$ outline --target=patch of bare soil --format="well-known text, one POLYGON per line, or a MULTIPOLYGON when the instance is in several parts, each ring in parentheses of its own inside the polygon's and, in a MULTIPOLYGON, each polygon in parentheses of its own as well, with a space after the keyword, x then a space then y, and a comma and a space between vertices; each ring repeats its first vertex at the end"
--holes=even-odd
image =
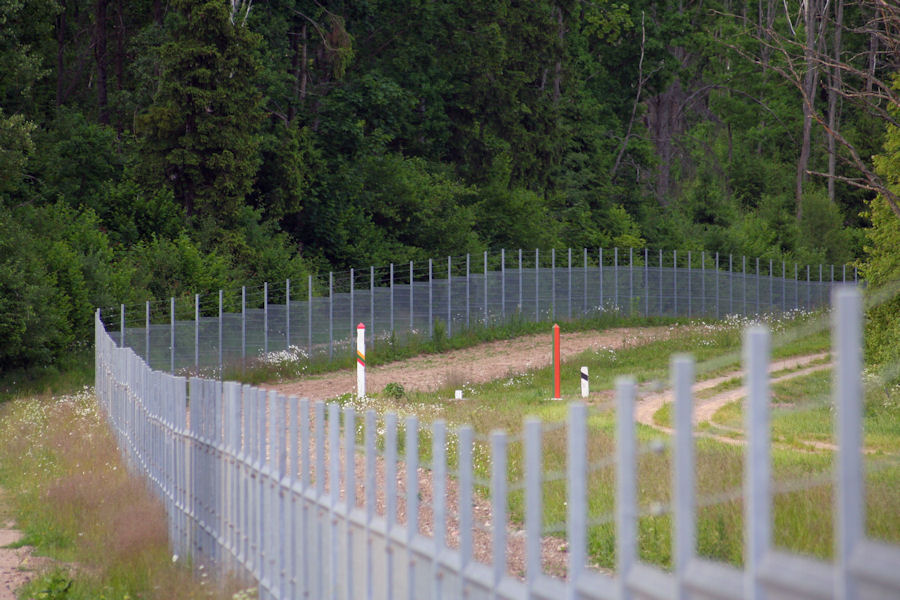
POLYGON ((31 547, 25 546, 16 548, 7 547, 19 541, 22 537, 22 533, 15 529, 15 524, 8 519, 3 492, 0 489, 0 600, 16 600, 16 590, 34 578, 36 569, 43 565, 46 559, 32 557, 31 547))
MULTIPOLYGON (((367 389, 371 392, 381 391, 389 382, 400 383, 407 391, 432 391, 448 386, 461 386, 465 383, 481 383, 551 365, 553 348, 552 335, 548 333, 520 337, 515 339, 492 342, 469 348, 431 355, 426 355, 366 369, 367 389)), ((575 332, 563 334, 561 340, 561 359, 565 360, 588 350, 598 350, 602 348, 619 349, 627 346, 644 344, 654 340, 667 338, 674 329, 669 327, 651 327, 647 328, 619 328, 600 331, 575 332)), ((356 390, 356 370, 343 370, 284 383, 264 386, 284 394, 316 400, 330 399, 356 390)))

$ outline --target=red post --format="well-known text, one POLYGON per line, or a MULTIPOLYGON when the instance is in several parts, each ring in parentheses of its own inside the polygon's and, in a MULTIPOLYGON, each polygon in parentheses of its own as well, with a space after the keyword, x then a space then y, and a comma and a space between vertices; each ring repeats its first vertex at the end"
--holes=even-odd
POLYGON ((554 399, 561 399, 560 386, 560 329, 558 324, 554 324, 553 328, 554 336, 554 399))

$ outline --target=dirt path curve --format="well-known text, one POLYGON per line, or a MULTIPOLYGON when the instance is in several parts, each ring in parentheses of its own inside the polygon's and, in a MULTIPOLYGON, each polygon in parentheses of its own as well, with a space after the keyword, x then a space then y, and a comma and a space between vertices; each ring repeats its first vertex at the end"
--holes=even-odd
MULTIPOLYGON (((390 382, 400 383, 407 391, 433 391, 448 385, 460 387, 464 384, 480 383, 550 365, 552 360, 552 338, 549 334, 538 334, 483 344, 475 347, 451 351, 434 355, 425 355, 367 369, 367 390, 378 393, 390 382)), ((561 344, 562 361, 588 350, 617 349, 669 337, 675 329, 663 326, 646 328, 619 328, 602 331, 575 332, 563 334, 561 344)), ((285 383, 263 386, 285 394, 317 400, 325 400, 356 390, 356 370, 343 370, 285 383)))
MULTIPOLYGON (((831 363, 810 364, 828 357, 826 352, 780 360, 770 363, 768 370, 770 374, 788 370, 792 371, 769 381, 773 384, 799 377, 830 368, 831 363)), ((739 400, 747 395, 746 387, 742 385, 738 388, 725 391, 708 398, 695 399, 692 421, 695 426, 711 420, 714 413, 727 404, 739 400)), ((639 401, 635 411, 638 422, 669 434, 674 433, 671 428, 658 425, 654 420, 655 413, 667 403, 673 401, 672 391, 669 390, 648 395, 639 401)), ((725 375, 695 383, 692 389, 694 394, 712 388, 734 378, 743 376, 743 371, 735 371, 725 375)), ((712 437, 726 443, 743 443, 727 436, 713 436, 712 437)))

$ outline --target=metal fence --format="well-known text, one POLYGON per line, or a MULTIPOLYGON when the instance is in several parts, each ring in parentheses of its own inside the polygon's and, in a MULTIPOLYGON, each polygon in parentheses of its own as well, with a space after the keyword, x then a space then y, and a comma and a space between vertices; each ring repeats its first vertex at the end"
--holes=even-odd
POLYGON ((200 564, 255 579, 262 599, 301 598, 433 599, 440 598, 560 599, 667 598, 900 598, 900 547, 867 539, 862 455, 861 296, 857 289, 836 289, 833 318, 835 430, 838 444, 834 469, 835 561, 829 563, 776 549, 773 544, 773 490, 769 418, 769 333, 760 326, 750 328, 745 337, 744 365, 748 390, 743 498, 744 526, 744 565, 742 569, 701 558, 697 552, 697 497, 691 387, 694 365, 687 356, 672 360, 674 393, 671 502, 673 570, 667 571, 639 560, 638 522, 643 510, 638 501, 639 448, 634 417, 635 380, 624 377, 617 382, 615 449, 603 463, 615 470, 615 573, 603 572, 591 566, 588 552, 589 508, 588 480, 599 459, 588 455, 590 430, 584 403, 568 405, 566 473, 551 477, 542 461, 542 423, 527 419, 521 441, 524 456, 521 485, 508 480, 510 436, 494 431, 487 440, 476 440, 472 427, 449 428, 440 420, 425 431, 411 415, 400 426, 397 415, 356 414, 354 408, 295 399, 238 383, 175 376, 151 369, 132 349, 119 347, 96 318, 96 390, 123 451, 166 506, 174 551, 200 564), (556 480, 564 481, 566 577, 550 576, 541 566, 545 488, 556 480), (525 568, 521 578, 510 574, 507 565, 509 494, 518 493, 524 502, 525 568), (488 559, 476 560, 472 534, 486 525, 490 536, 488 559), (421 482, 430 482, 429 526, 420 523, 421 482), (479 500, 490 503, 490 523, 472 513, 479 500), (448 544, 448 522, 452 517, 459 535, 448 544))
POLYGON ((856 267, 825 265, 810 266, 741 257, 614 248, 576 251, 497 252, 432 261, 335 273, 298 282, 222 291, 215 293, 100 311, 108 330, 118 329, 117 337, 156 369, 207 373, 293 347, 296 355, 332 357, 352 351, 357 323, 365 323, 369 339, 403 339, 410 334, 450 336, 464 328, 497 324, 512 319, 535 321, 563 320, 614 312, 626 315, 707 317, 819 308, 827 304, 828 289, 836 282, 857 281, 856 267))

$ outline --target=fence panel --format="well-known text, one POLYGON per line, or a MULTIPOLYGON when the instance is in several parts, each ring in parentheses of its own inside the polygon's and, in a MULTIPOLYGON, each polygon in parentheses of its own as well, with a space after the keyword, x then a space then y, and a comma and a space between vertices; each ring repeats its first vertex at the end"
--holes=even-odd
MULTIPOLYGON (((744 497, 745 557, 743 570, 697 557, 694 437, 691 426, 693 362, 682 356, 672 360, 675 426, 672 501, 674 528, 672 572, 644 563, 639 559, 638 448, 635 435, 634 379, 617 380, 616 491, 616 575, 599 571, 588 564, 589 494, 588 420, 585 404, 571 403, 566 429, 568 454, 565 478, 567 577, 544 574, 541 562, 543 486, 549 483, 541 463, 541 421, 529 419, 524 434, 525 573, 510 574, 506 559, 512 538, 506 515, 513 483, 507 481, 511 439, 499 431, 487 441, 476 441, 468 426, 448 431, 440 421, 427 431, 411 416, 399 426, 397 415, 356 414, 353 408, 289 398, 249 386, 197 377, 185 378, 155 370, 133 349, 119 347, 96 315, 96 389, 101 406, 132 468, 144 475, 166 509, 173 552, 203 566, 257 581, 261 598, 503 598, 667 598, 687 594, 699 598, 879 598, 900 596, 900 547, 866 539, 861 429, 861 293, 850 288, 835 290, 834 325, 836 418, 839 447, 837 455, 836 554, 834 565, 772 548, 772 503, 768 380, 769 334, 759 325, 748 330, 744 355, 749 389, 744 497), (447 438, 455 440, 455 469, 447 468, 447 438), (420 484, 430 481, 432 495, 420 498, 420 484), (448 540, 445 528, 451 520, 459 534, 448 540), (483 491, 472 494, 475 481, 483 491)), ((709 273, 668 270, 673 292, 663 309, 675 311, 675 279, 710 289, 709 273)), ((518 271, 507 273, 506 291, 517 299, 518 271)), ((617 275, 624 278, 632 288, 630 267, 617 275)), ((615 265, 609 274, 615 298, 615 265)), ((273 346, 287 341, 270 334, 273 346)), ((256 348, 260 340, 257 331, 249 346, 256 348)), ((523 292, 530 284, 523 269, 523 292)))

